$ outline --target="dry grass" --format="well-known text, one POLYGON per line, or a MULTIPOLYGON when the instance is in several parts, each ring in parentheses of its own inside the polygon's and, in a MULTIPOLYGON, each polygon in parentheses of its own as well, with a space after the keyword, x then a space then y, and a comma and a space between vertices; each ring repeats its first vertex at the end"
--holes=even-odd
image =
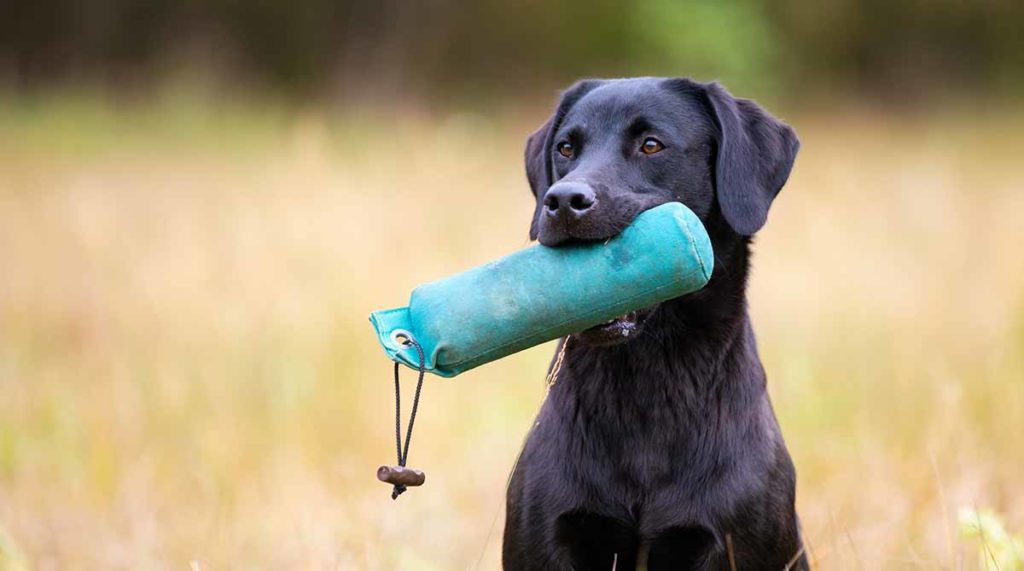
MULTIPOLYGON (((120 109, 60 101, 5 105, 0 115, 0 558, 38 568, 231 568, 445 569, 498 567, 504 482, 543 391, 550 344, 426 387, 410 462, 429 471, 428 484, 393 503, 373 471, 394 458, 390 366, 375 345, 365 316, 373 309, 402 304, 411 286, 524 246, 530 203, 520 164, 521 141, 542 115, 489 117, 333 117, 261 109, 194 106, 120 109)), ((811 553, 822 569, 975 568, 977 551, 954 534, 956 508, 988 505, 1005 515, 1011 529, 1024 529, 1024 197, 1023 114, 1010 121, 976 113, 895 122, 891 116, 852 112, 790 117, 805 142, 795 173, 758 241, 751 305, 776 409, 799 471, 799 505, 811 553)))

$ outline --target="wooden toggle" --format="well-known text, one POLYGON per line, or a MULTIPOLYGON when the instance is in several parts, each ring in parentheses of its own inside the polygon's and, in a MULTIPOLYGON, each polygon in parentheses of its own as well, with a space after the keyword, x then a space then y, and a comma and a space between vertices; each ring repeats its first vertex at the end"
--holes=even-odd
POLYGON ((400 466, 380 466, 377 471, 377 478, 383 482, 398 486, 414 487, 423 485, 425 481, 425 476, 424 472, 417 470, 400 466))

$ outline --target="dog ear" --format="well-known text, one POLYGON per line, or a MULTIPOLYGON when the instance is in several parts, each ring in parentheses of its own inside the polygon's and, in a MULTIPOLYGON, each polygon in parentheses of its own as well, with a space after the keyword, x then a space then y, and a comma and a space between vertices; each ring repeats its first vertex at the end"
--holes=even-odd
POLYGON ((603 82, 599 80, 584 80, 576 83, 564 92, 554 113, 542 126, 528 137, 525 150, 525 164, 527 178, 532 192, 536 199, 536 205, 530 229, 530 240, 536 240, 539 232, 538 221, 543 202, 543 197, 547 190, 554 183, 553 176, 551 150, 554 143, 552 139, 559 128, 562 120, 573 104, 603 82))
POLYGON ((735 98, 716 82, 704 85, 704 91, 719 128, 716 169, 716 195, 723 215, 735 232, 750 237, 764 225, 770 205, 789 177, 799 146, 798 138, 790 127, 771 116, 753 101, 735 98))

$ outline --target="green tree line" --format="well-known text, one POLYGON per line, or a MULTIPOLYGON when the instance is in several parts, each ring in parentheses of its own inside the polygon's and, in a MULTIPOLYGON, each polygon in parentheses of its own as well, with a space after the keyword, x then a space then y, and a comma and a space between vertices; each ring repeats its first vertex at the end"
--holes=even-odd
POLYGON ((245 81, 293 94, 386 94, 439 97, 460 93, 485 94, 547 90, 583 75, 684 74, 725 80, 731 85, 763 92, 828 91, 878 97, 926 96, 933 92, 1024 91, 1024 3, 1019 0, 932 1, 838 0, 630 0, 475 0, 9 0, 0 6, 0 84, 18 90, 73 81, 144 84, 181 68, 205 68, 226 81, 245 81))

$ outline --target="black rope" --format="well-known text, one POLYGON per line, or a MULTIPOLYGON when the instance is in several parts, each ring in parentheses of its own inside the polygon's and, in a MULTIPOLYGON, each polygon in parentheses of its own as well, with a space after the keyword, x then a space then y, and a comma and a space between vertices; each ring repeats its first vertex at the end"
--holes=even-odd
MULTIPOLYGON (((409 336, 403 344, 414 346, 418 356, 418 379, 405 440, 403 448, 401 433, 400 391, 399 372, 400 366, 398 362, 395 363, 394 372, 396 411, 396 446, 398 465, 402 467, 406 466, 411 438, 425 375, 425 360, 423 350, 419 343, 409 336)), ((392 493, 392 499, 396 499, 400 495, 406 491, 407 487, 402 484, 395 484, 392 493)))

